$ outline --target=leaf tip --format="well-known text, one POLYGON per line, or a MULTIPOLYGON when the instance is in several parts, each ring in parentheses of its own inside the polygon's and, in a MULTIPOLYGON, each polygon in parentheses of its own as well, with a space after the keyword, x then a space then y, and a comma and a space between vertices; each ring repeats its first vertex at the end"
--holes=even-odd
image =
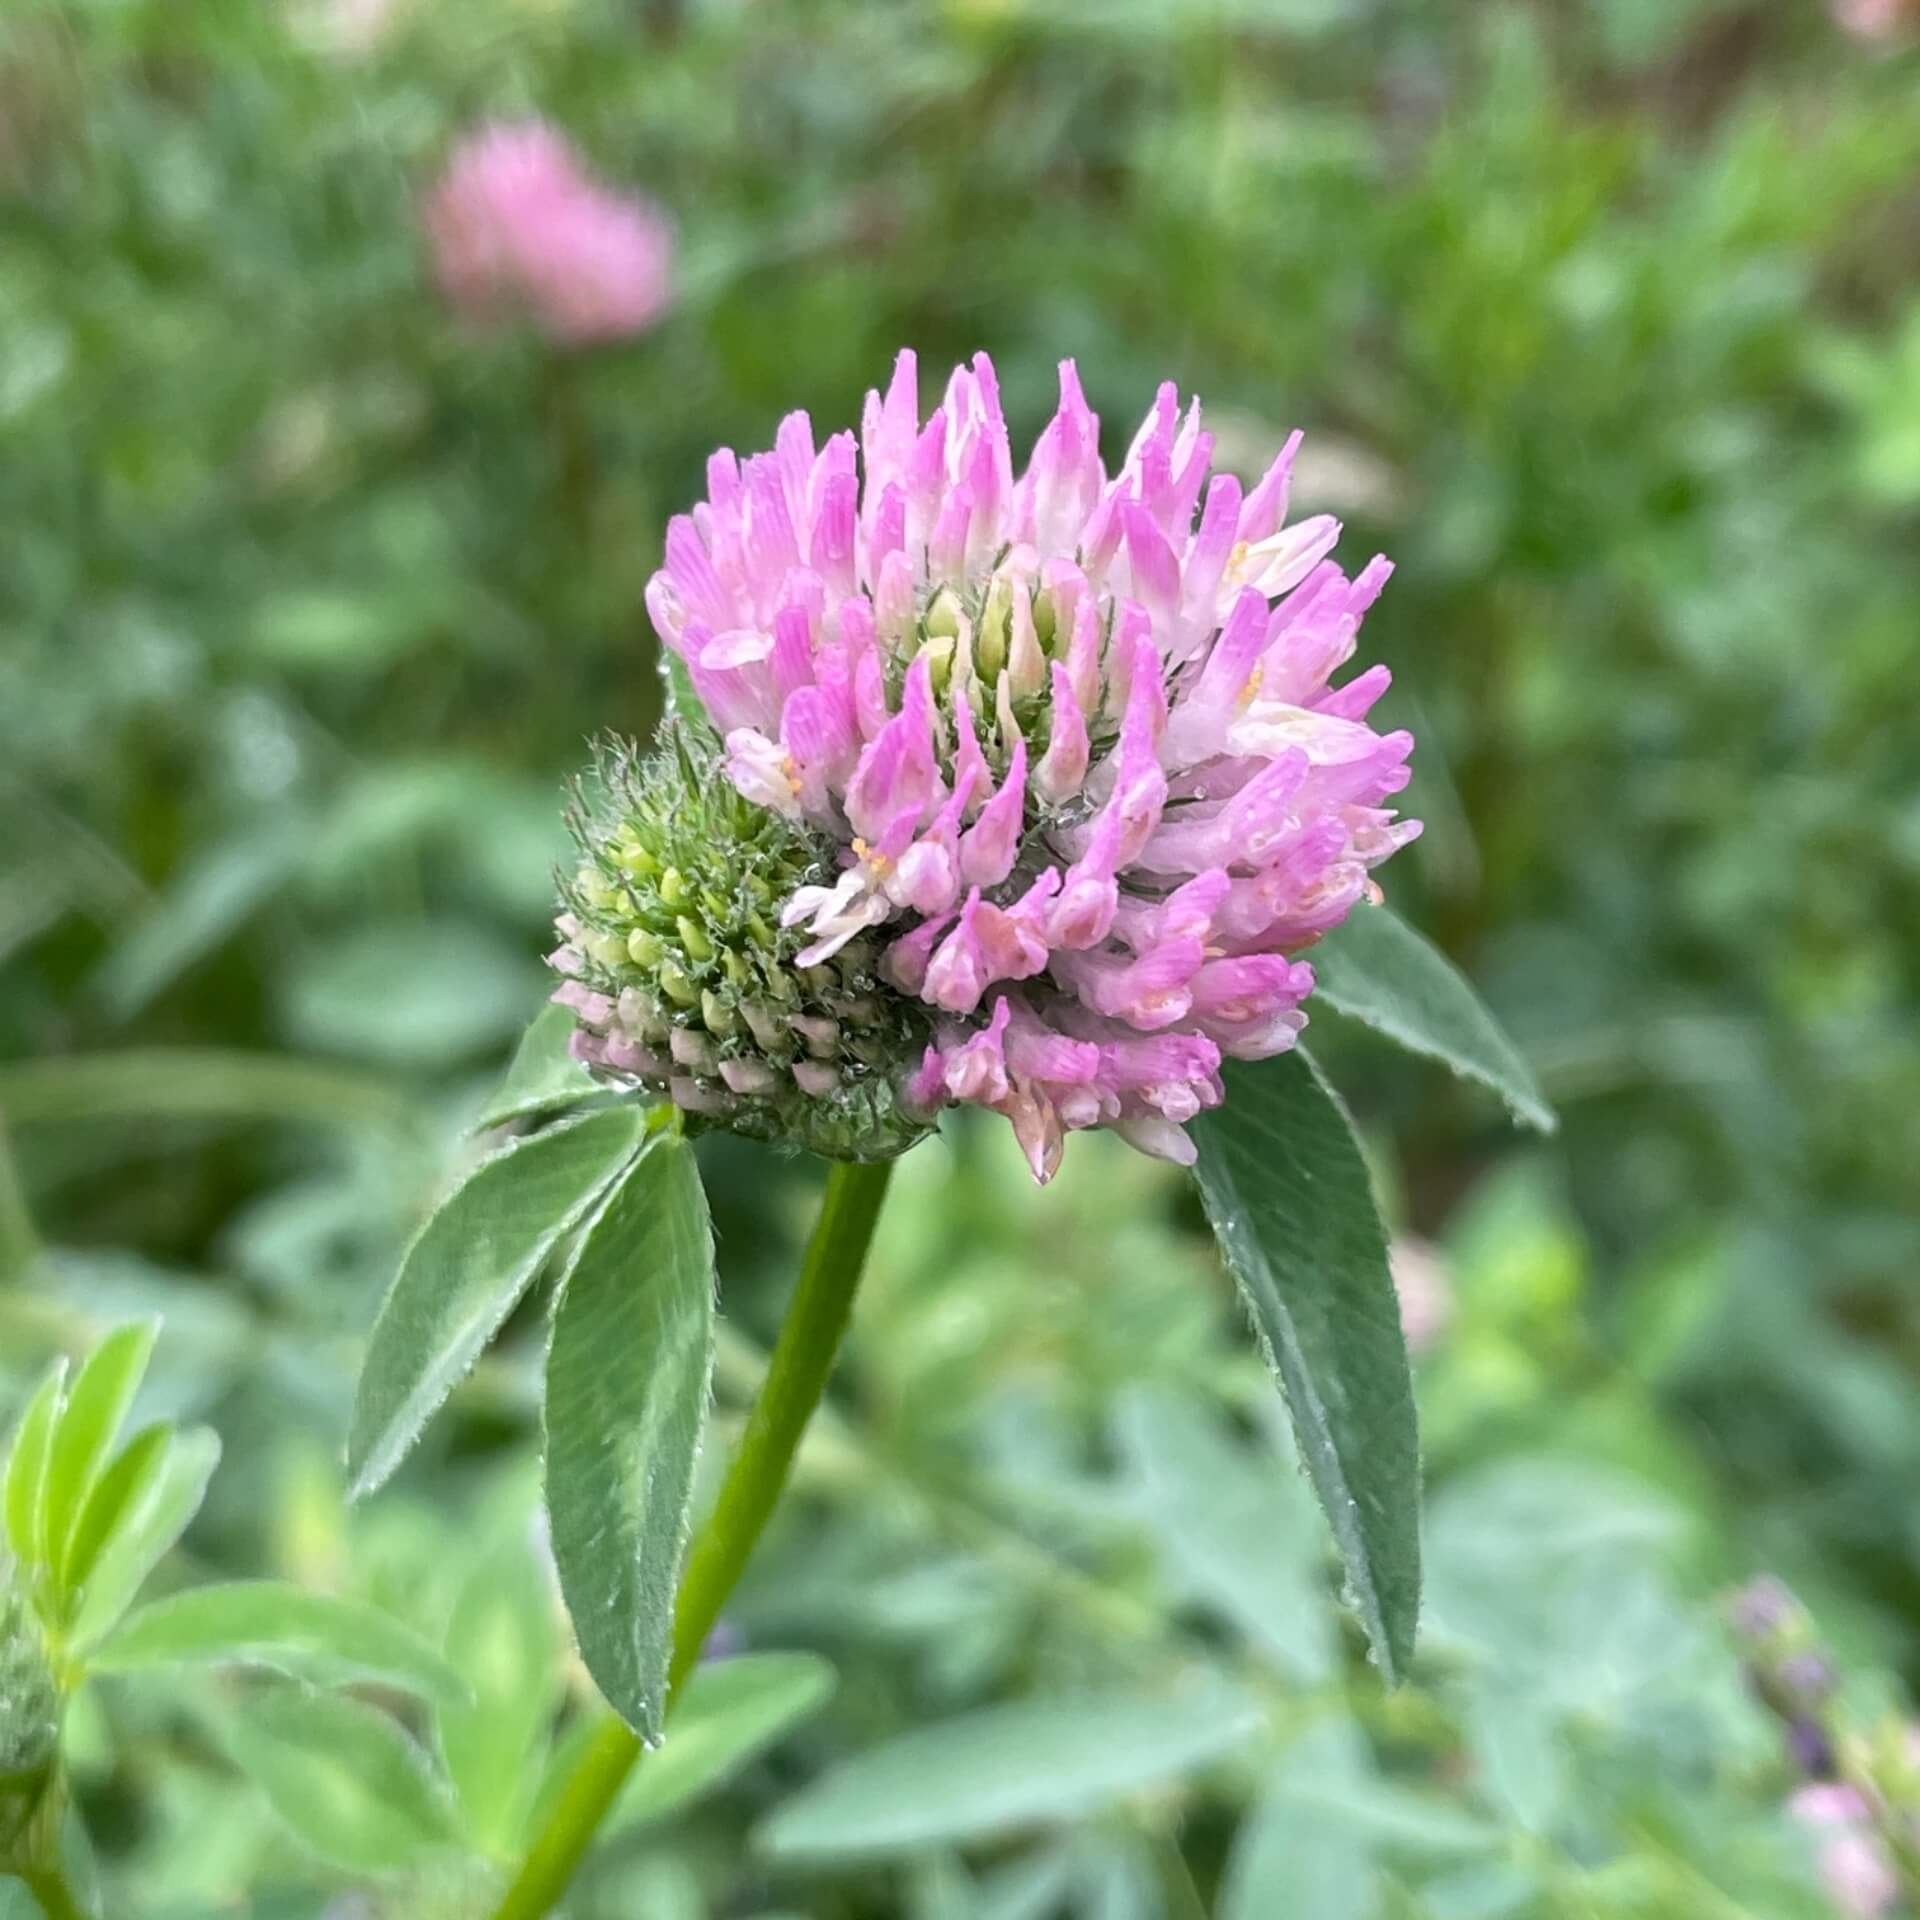
POLYGON ((358 1505, 380 1490, 391 1477, 398 1463, 384 1435, 377 1431, 369 1431, 370 1424, 360 1408, 356 1406, 350 1428, 344 1458, 346 1479, 345 1498, 348 1505, 358 1505))
POLYGON ((347 1506, 359 1506, 380 1490, 390 1475, 379 1470, 378 1463, 367 1461, 356 1462, 350 1452, 346 1462, 347 1476, 344 1496, 347 1506))

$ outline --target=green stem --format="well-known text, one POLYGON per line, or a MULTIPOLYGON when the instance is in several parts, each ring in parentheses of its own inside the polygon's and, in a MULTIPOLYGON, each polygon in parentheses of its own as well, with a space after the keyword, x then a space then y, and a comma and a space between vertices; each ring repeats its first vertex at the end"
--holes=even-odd
MULTIPOLYGON (((679 1586, 668 1707, 670 1713, 786 1484, 799 1440, 825 1388, 849 1315, 888 1182, 890 1164, 834 1163, 801 1272, 762 1387, 711 1515, 692 1545, 679 1586)), ((643 1748, 626 1724, 610 1717, 586 1746, 494 1920, 540 1920, 564 1892, 643 1748)))
POLYGON ((85 1920, 84 1911, 70 1887, 62 1870, 57 1865, 22 1869, 21 1877, 40 1906, 47 1920, 85 1920))

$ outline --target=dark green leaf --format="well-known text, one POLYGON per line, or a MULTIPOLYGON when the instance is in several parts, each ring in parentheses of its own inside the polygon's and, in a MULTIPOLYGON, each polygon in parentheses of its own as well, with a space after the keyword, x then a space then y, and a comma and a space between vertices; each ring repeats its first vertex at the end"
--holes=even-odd
POLYGON ((262 1790, 275 1813, 309 1850, 326 1863, 352 1873, 381 1873, 406 1867, 455 1840, 456 1828, 448 1796, 420 1750, 391 1717, 353 1698, 272 1686, 244 1698, 221 1731, 234 1763, 262 1790))
POLYGON ((1518 1120, 1541 1131, 1552 1133, 1557 1123, 1528 1064, 1462 974, 1438 949, 1386 908, 1361 906, 1320 941, 1311 954, 1317 981, 1315 999, 1498 1093, 1518 1120))
POLYGON ((727 1779, 821 1705, 831 1693, 836 1679, 830 1663, 806 1653, 768 1652, 704 1664, 694 1671, 677 1703, 661 1749, 643 1760, 612 1816, 611 1826, 631 1825, 673 1813, 727 1779))
POLYGON ((96 1672, 124 1672, 159 1666, 230 1663, 260 1666, 327 1685, 375 1680, 436 1702, 461 1703, 471 1693, 463 1677, 430 1645, 396 1618, 374 1607, 274 1581, 247 1581, 205 1586, 170 1596, 143 1608, 98 1648, 90 1664, 96 1672))
POLYGON ((707 1409, 714 1335, 713 1248, 705 1198, 691 1148, 681 1137, 661 1137, 633 1166, 580 1239, 556 1313, 546 1377, 546 1489, 554 1555, 583 1659, 607 1700, 642 1737, 657 1742, 662 1726, 674 1598, 687 1527, 693 1476, 707 1409))
POLYGON ((215 843, 176 877, 168 894, 131 927, 97 972, 92 987, 113 1020, 128 1021, 206 953, 228 937, 294 869, 308 829, 304 819, 274 819, 261 828, 215 843))
POLYGON ((1105 1694, 1029 1701, 982 1711, 906 1733, 848 1761, 790 1800, 762 1829, 761 1840, 773 1853, 793 1857, 881 1854, 976 1838, 1084 1817, 1116 1798, 1212 1760, 1250 1736, 1263 1720, 1253 1699, 1220 1683, 1168 1694, 1105 1694))
POLYGON ((570 1054, 569 1043, 577 1025, 573 1012, 565 1007, 549 1004, 532 1020, 521 1040, 507 1074, 474 1125, 476 1131, 497 1127, 516 1119, 570 1107, 601 1091, 583 1065, 570 1054))
POLYGON ((1258 1063, 1227 1063, 1225 1103, 1195 1121, 1196 1172, 1206 1209, 1268 1361, 1284 1389, 1302 1456, 1341 1550, 1350 1594, 1387 1678, 1401 1677, 1412 1654, 1420 1591, 1418 1436, 1398 1306, 1366 1166, 1343 1109, 1305 1056, 1296 1052, 1258 1063))
POLYGON ((564 1235, 578 1223, 637 1147, 648 1123, 643 1109, 627 1104, 582 1116, 512 1144, 481 1163, 429 1219, 407 1252, 374 1326, 356 1393, 348 1450, 351 1498, 364 1497, 390 1477, 431 1417, 500 1326, 564 1235))

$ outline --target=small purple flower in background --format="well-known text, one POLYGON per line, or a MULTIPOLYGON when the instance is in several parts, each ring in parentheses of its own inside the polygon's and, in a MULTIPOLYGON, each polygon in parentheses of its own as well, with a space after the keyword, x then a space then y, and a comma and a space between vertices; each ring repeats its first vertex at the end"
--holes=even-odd
POLYGON ((1819 1783, 1800 1788, 1788 1803, 1794 1818, 1818 1835, 1818 1863, 1822 1886, 1837 1912, 1851 1920, 1878 1920, 1892 1910, 1900 1896, 1899 1880, 1886 1843, 1875 1827, 1871 1807, 1857 1788, 1839 1783, 1819 1783))
POLYGON ((1831 0, 1833 17, 1843 29, 1857 38, 1871 42, 1887 42, 1920 24, 1920 5, 1914 0, 1831 0))
POLYGON ((643 198, 618 195, 587 176, 565 137, 544 122, 493 124, 461 140, 426 205, 425 222, 438 280, 449 301, 470 318, 491 322, 527 315, 554 341, 572 346, 629 336, 655 325, 671 301, 672 231, 664 213, 643 198))
POLYGON ((1782 1726, 1786 1759, 1803 1783, 1787 1799, 1787 1812, 1816 1838, 1819 1879, 1835 1911, 1851 1920, 1877 1920, 1893 1911, 1901 1897, 1901 1871, 1892 1836, 1911 1833, 1920 1743, 1912 1726, 1853 1727, 1840 1712, 1839 1673, 1827 1652, 1815 1641, 1813 1620, 1788 1587, 1774 1576, 1765 1574, 1733 1594, 1727 1603, 1727 1619, 1743 1645, 1750 1684, 1782 1726))
POLYGON ((1751 1641, 1764 1641, 1803 1618, 1800 1607, 1791 1590, 1778 1577, 1769 1574, 1757 1577, 1735 1593, 1727 1604, 1729 1621, 1740 1638, 1751 1641))
MULTIPOLYGON (((906 352, 885 395, 869 393, 860 434, 836 433, 818 449, 806 414, 787 416, 771 453, 710 459, 707 501, 672 522, 647 606, 725 740, 725 773, 739 793, 831 851, 831 866, 780 900, 779 923, 801 937, 793 965, 814 973, 874 952, 874 975, 932 1029, 903 1101, 910 1114, 973 1102, 1009 1118, 1038 1181, 1053 1176, 1067 1131, 1106 1125, 1146 1152, 1187 1164, 1195 1153, 1182 1124, 1222 1100, 1222 1057, 1259 1060, 1293 1046, 1315 976, 1297 956, 1373 890, 1368 871, 1419 832, 1384 804, 1406 784, 1412 737, 1366 724, 1390 677, 1380 665, 1332 686, 1390 569, 1378 556, 1351 580, 1329 557, 1340 528, 1328 515, 1284 524, 1295 436, 1252 490, 1211 469, 1212 437, 1167 384, 1111 477, 1072 363, 1062 365, 1060 407, 1016 477, 993 367, 984 354, 951 374, 941 406, 920 422, 915 357, 906 352)), ((741 1091, 715 1073, 686 1090, 709 1113, 741 1091)))
POLYGON ((743 1629, 733 1620, 722 1616, 708 1635, 702 1646, 701 1658, 703 1662, 723 1661, 739 1657, 748 1650, 749 1642, 743 1629))

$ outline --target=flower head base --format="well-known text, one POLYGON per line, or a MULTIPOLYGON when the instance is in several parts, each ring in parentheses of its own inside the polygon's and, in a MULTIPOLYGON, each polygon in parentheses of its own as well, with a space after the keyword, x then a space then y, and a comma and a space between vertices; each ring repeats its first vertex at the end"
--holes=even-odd
POLYGON ((711 458, 708 500, 671 524, 648 609, 725 738, 726 774, 740 794, 835 854, 826 871, 785 893, 779 922, 804 934, 796 965, 826 965, 853 945, 894 995, 934 1024, 905 1096, 916 1111, 973 1101, 1010 1118, 1039 1180, 1052 1176, 1067 1130, 1107 1124, 1150 1153, 1191 1160, 1182 1123, 1220 1100, 1222 1057, 1263 1058, 1293 1044, 1314 975, 1295 958, 1369 890, 1368 870, 1419 831, 1383 806, 1406 782, 1410 735, 1374 733, 1365 716, 1389 683, 1382 667, 1330 687, 1390 569, 1378 558, 1351 580, 1327 558, 1339 526, 1325 517, 1284 525, 1292 440, 1252 491, 1210 469, 1211 437, 1167 385, 1111 478, 1071 362, 1061 368, 1061 406, 1016 478, 992 364, 983 355, 951 376, 942 406, 920 423, 914 356, 902 354, 887 394, 869 394, 861 430, 816 443, 805 414, 787 417, 769 454, 711 458))
POLYGON ((551 339, 569 346, 630 336, 653 326, 669 304, 672 237, 666 218, 645 200, 620 196, 588 178, 562 134, 542 122, 489 126, 460 142, 428 203, 425 218, 437 276, 448 299, 469 316, 486 321, 527 313, 551 339))
POLYGON ((680 725, 648 760, 609 745, 571 813, 582 864, 564 888, 563 943, 549 961, 566 978, 553 997, 576 1013, 573 1052, 603 1081, 669 1098, 695 1121, 849 1160, 891 1157, 924 1136, 926 1122, 903 1112, 897 1090, 926 1041, 927 1020, 876 977, 879 948, 872 940, 848 942, 829 960, 800 964, 804 937, 779 923, 781 903, 831 869, 831 847, 737 793, 720 772, 716 740, 680 725))

